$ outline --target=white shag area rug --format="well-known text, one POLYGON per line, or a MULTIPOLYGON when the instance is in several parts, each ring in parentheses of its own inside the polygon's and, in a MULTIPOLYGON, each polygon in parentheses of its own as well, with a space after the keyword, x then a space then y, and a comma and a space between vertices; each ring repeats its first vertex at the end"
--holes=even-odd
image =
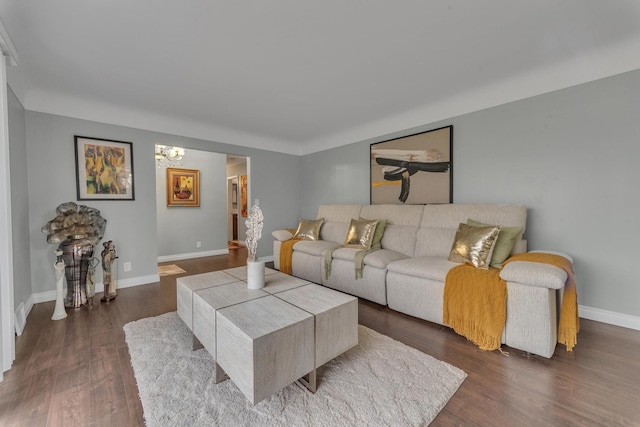
POLYGON ((255 405, 251 404, 230 379, 217 385, 213 381, 214 360, 204 348, 193 352, 191 333, 175 311, 157 317, 141 319, 124 326, 127 342, 143 408, 147 426, 341 426, 363 425, 372 426, 386 425, 423 426, 429 424, 457 390, 467 376, 464 371, 360 325, 358 345, 325 365, 318 370, 318 388, 315 394, 295 383, 255 405))

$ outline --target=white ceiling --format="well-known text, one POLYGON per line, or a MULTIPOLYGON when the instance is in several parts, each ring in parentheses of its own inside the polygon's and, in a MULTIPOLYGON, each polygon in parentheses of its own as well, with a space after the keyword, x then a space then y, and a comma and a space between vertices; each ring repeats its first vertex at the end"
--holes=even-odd
POLYGON ((295 154, 305 154, 398 131, 631 70, 640 69, 640 2, 636 0, 452 0, 448 1, 330 0, 224 0, 58 0, 0 0, 0 17, 17 50, 19 65, 8 69, 8 82, 26 109, 295 154))

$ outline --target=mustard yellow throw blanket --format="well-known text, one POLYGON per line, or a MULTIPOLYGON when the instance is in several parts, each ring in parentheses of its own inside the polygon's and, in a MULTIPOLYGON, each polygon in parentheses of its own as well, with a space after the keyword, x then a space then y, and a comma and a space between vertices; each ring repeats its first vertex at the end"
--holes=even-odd
POLYGON ((555 254, 539 253, 522 253, 514 255, 505 261, 503 266, 512 261, 523 261, 545 263, 555 266, 564 270, 567 274, 567 280, 564 288, 558 328, 558 342, 565 345, 567 351, 572 351, 573 347, 577 344, 577 334, 579 331, 579 321, 577 297, 577 292, 572 263, 564 257, 555 254))
POLYGON ((292 263, 293 245, 303 239, 292 238, 281 243, 280 255, 280 272, 287 274, 292 274, 292 263))
POLYGON ((446 276, 443 302, 443 323, 453 328, 456 333, 464 336, 484 350, 500 349, 502 333, 506 319, 506 303, 507 295, 506 282, 499 277, 499 270, 494 268, 486 270, 476 268, 468 263, 452 268, 446 276))
MULTIPOLYGON (((506 319, 506 303, 507 293, 506 282, 500 278, 498 269, 491 268, 487 270, 478 269, 468 264, 453 267, 449 272, 445 281, 443 309, 443 323, 450 326, 459 334, 474 342, 483 350, 494 350, 500 348, 502 333, 506 319)), ((558 328, 558 342, 566 346, 567 351, 571 351, 576 344, 579 325, 577 295, 573 269, 570 261, 560 255, 540 253, 521 253, 513 256, 506 260, 502 267, 513 261, 521 261, 545 263, 561 268, 567 272, 568 277, 565 284, 558 328)))

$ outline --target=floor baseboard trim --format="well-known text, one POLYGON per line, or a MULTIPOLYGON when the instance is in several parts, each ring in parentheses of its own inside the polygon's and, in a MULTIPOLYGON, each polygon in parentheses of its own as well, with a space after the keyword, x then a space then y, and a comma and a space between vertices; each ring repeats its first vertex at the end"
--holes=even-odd
POLYGON ((14 327, 16 335, 18 336, 22 335, 26 322, 26 313, 25 304, 21 302, 16 309, 14 313, 14 327))
POLYGON ((623 327, 636 330, 640 330, 640 317, 610 311, 586 306, 579 305, 579 317, 592 320, 623 327))
POLYGON ((158 256, 157 261, 160 262, 176 261, 181 260, 211 256, 222 255, 229 254, 229 248, 215 250, 205 251, 190 253, 179 254, 162 256, 158 256))
MULTIPOLYGON (((139 286, 159 282, 159 275, 157 274, 150 275, 118 280, 118 289, 139 286)), ((32 294, 28 301, 31 300, 31 306, 25 304, 29 312, 34 303, 38 303, 51 301, 55 301, 57 295, 57 291, 54 290, 48 291, 32 294)), ((95 284, 95 292, 100 293, 104 292, 104 284, 100 282, 95 284)))

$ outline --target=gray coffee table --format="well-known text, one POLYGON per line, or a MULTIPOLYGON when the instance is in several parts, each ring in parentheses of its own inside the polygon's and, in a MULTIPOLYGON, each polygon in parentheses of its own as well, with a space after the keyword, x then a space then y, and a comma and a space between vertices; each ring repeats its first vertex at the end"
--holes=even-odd
POLYGON ((255 404, 286 386, 298 380, 314 393, 316 386, 316 369, 357 344, 357 298, 269 269, 265 278, 266 287, 260 290, 249 290, 246 285, 246 271, 241 268, 216 272, 221 274, 209 276, 209 287, 203 284, 205 278, 193 276, 178 278, 178 313, 194 334, 194 343, 201 342, 216 361, 215 380, 220 382, 229 376, 250 401, 255 404), (190 311, 186 306, 189 300, 192 304, 190 311), (229 276, 237 279, 229 282, 229 276), (180 300, 184 306, 180 310, 180 300))

